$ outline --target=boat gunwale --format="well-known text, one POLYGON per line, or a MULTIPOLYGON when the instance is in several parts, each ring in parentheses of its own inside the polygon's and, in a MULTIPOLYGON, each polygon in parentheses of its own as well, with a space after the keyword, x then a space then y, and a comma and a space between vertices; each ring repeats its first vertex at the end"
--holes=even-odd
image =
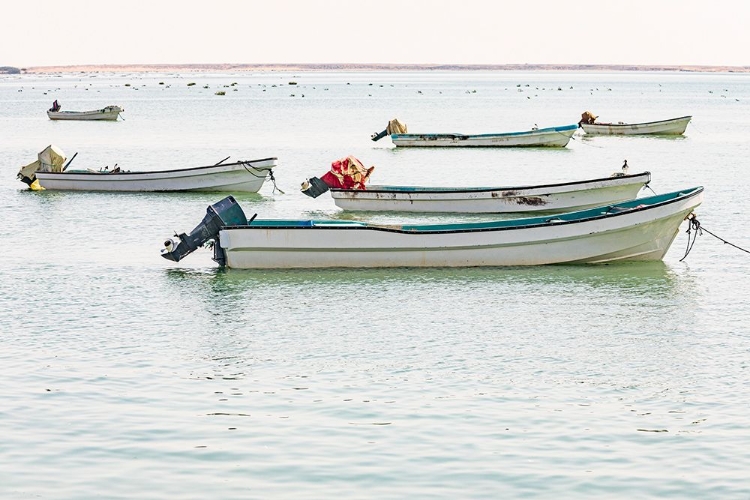
MULTIPOLYGON (((437 227, 454 225, 475 226, 455 229, 417 229, 413 226, 409 229, 404 229, 404 225, 373 224, 357 222, 326 225, 325 224, 315 225, 316 220, 300 220, 296 222, 310 222, 310 225, 288 225, 282 226, 262 224, 263 220, 256 220, 251 224, 223 226, 219 230, 264 229, 281 229, 285 230, 300 229, 365 230, 383 231, 408 235, 451 234, 478 232, 515 230, 576 224, 622 216, 654 209, 671 204, 681 202, 699 195, 704 191, 704 186, 699 186, 686 190, 680 190, 650 197, 671 197, 662 201, 640 207, 634 207, 618 212, 593 214, 594 212, 608 207, 612 208, 625 203, 637 202, 648 198, 640 199, 636 198, 623 202, 607 205, 603 205, 580 211, 570 212, 547 216, 532 217, 525 220, 536 222, 519 225, 478 227, 483 224, 502 222, 515 222, 522 219, 509 219, 505 220, 473 223, 441 224, 432 225, 437 227), (559 217, 591 211, 592 215, 568 220, 559 217)), ((423 225, 420 227, 430 227, 431 225, 423 225)))
MULTIPOLYGON (((130 171, 108 172, 73 171, 69 172, 52 172, 48 171, 40 172, 35 172, 34 176, 39 177, 39 174, 45 175, 69 175, 100 176, 108 178, 115 176, 125 175, 162 174, 168 174, 181 172, 196 171, 231 166, 256 162, 260 162, 274 160, 278 160, 277 156, 268 158, 251 160, 247 161, 240 161, 215 165, 167 170, 149 171, 130 171)), ((257 167, 249 164, 249 167, 257 170, 271 170, 277 166, 257 167)))
POLYGON ((417 191, 388 189, 369 189, 361 190, 334 188, 329 189, 332 192, 349 193, 385 193, 412 194, 416 193, 421 194, 447 194, 467 192, 472 193, 499 191, 517 191, 535 189, 541 189, 557 187, 562 187, 614 180, 627 179, 634 179, 643 176, 648 176, 648 180, 643 185, 648 185, 651 181, 651 174, 649 170, 638 174, 631 174, 615 177, 609 177, 593 179, 581 181, 572 181, 559 183, 536 185, 500 187, 468 187, 444 188, 442 189, 418 186, 382 186, 391 188, 400 187, 417 188, 417 191))

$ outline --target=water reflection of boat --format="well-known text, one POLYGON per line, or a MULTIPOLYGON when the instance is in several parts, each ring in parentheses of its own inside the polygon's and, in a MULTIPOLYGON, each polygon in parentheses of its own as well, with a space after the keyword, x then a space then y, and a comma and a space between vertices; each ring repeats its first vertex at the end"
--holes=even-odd
POLYGON ((352 269, 332 268, 323 270, 315 269, 273 269, 261 273, 250 270, 221 268, 168 268, 163 270, 171 286, 175 287, 174 295, 184 297, 197 294, 200 303, 209 304, 212 312, 225 311, 229 314, 261 291, 268 301, 290 289, 296 290, 303 296, 313 297, 323 293, 339 294, 341 290, 355 290, 360 293, 384 290, 398 294, 401 289, 408 297, 416 290, 452 290, 460 294, 479 287, 483 290, 493 290, 488 297, 511 293, 575 296, 590 296, 592 292, 610 302, 617 301, 635 304, 642 300, 644 304, 663 301, 672 298, 680 299, 674 306, 680 308, 684 301, 695 299, 695 277, 683 268, 676 268, 663 261, 626 262, 613 266, 558 265, 553 267, 518 266, 514 267, 487 267, 465 268, 459 274, 450 268, 393 268, 388 270, 368 268, 352 269))

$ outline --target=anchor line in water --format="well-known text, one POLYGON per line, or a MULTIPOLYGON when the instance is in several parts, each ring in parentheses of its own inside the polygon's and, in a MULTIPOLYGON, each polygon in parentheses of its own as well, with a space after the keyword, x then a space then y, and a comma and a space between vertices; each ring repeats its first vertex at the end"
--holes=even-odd
POLYGON ((688 237, 688 243, 685 255, 680 260, 681 263, 686 258, 692 249, 698 235, 702 235, 703 231, 721 241, 725 244, 727 244, 744 252, 750 254, 750 251, 732 243, 722 238, 703 227, 696 217, 695 213, 691 212, 686 218, 689 223, 687 231, 688 237), (692 242, 691 239, 691 232, 692 234, 692 242))
POLYGON ((279 191, 279 193, 284 194, 285 194, 281 189, 277 187, 276 181, 272 170, 269 170, 269 176, 272 182, 274 187, 273 192, 279 191))

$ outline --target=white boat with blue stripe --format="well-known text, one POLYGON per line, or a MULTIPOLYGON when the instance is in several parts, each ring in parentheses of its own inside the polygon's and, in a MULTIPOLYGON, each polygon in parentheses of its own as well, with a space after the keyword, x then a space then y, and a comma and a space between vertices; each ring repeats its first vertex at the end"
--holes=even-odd
POLYGON ((408 212, 449 213, 554 213, 578 210, 633 199, 652 180, 649 171, 637 174, 625 175, 571 182, 530 186, 484 187, 437 187, 369 185, 366 190, 344 189, 330 189, 331 195, 337 207, 351 211, 385 211, 408 212))
MULTIPOLYGON (((372 141, 376 141, 388 134, 396 147, 565 147, 578 128, 578 124, 541 128, 534 127, 530 130, 515 132, 475 134, 447 133, 428 133, 424 134, 402 133, 391 133, 394 128, 391 123, 399 121, 394 119, 384 131, 371 136, 372 141)), ((407 129, 403 125, 403 130, 407 129)))
POLYGON ((679 231, 681 223, 702 201, 703 187, 696 187, 679 191, 573 212, 550 216, 481 222, 418 225, 404 224, 379 224, 340 220, 288 220, 247 218, 237 202, 230 196, 209 207, 203 220, 189 235, 184 233, 166 241, 161 256, 176 262, 210 240, 214 240, 214 260, 227 267, 246 269, 437 267, 515 266, 626 261, 657 261, 663 258, 679 231))

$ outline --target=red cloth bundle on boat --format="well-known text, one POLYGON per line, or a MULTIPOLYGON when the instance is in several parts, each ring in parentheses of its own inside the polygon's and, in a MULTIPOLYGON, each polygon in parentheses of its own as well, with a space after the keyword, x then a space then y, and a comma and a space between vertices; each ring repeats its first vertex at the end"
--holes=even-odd
POLYGON ((362 190, 366 189, 365 185, 369 178, 375 167, 366 168, 358 159, 352 156, 347 157, 333 162, 331 166, 331 170, 322 176, 321 180, 331 188, 343 189, 362 190))

